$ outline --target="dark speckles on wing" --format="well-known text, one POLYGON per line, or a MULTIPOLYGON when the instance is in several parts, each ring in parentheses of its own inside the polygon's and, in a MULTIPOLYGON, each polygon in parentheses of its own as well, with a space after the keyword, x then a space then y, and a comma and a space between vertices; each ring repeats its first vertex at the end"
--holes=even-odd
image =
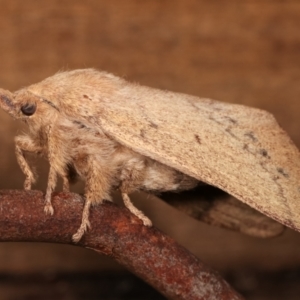
POLYGON ((158 127, 159 126, 150 120, 149 123, 150 123, 150 127, 157 129, 158 127))
POLYGON ((197 143, 200 144, 201 144, 201 140, 198 134, 195 134, 194 136, 197 143))
POLYGON ((225 130, 229 135, 235 139, 239 140, 238 139, 238 136, 235 135, 232 130, 232 127, 228 126, 225 130))
POLYGON ((255 137, 254 133, 250 131, 251 132, 246 132, 244 135, 250 139, 254 142, 257 142, 257 138, 255 137))
POLYGON ((91 101, 92 99, 87 95, 85 94, 84 93, 83 98, 91 101))
POLYGON ((289 176, 285 171, 283 168, 277 168, 278 173, 279 173, 286 178, 290 177, 289 176))
POLYGON ((145 133, 146 133, 144 129, 140 129, 140 136, 143 138, 145 138, 145 133))
POLYGON ((213 115, 209 115, 208 119, 209 117, 209 121, 210 120, 217 124, 224 126, 223 125, 223 123, 216 119, 213 115))
POLYGON ((237 124, 238 122, 238 121, 230 117, 226 116, 226 119, 232 124, 237 124))
POLYGON ((263 149, 260 149, 259 152, 262 156, 270 159, 270 155, 269 157, 267 150, 263 149))
POLYGON ((244 150, 249 151, 248 144, 244 144, 243 147, 244 150))

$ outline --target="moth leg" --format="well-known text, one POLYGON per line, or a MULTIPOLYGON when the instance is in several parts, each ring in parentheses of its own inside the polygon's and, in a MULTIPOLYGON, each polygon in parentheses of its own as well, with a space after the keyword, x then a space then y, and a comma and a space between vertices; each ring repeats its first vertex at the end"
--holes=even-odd
POLYGON ((68 192, 70 191, 70 187, 69 180, 67 174, 63 173, 65 174, 62 174, 63 184, 63 192, 68 192))
POLYGON ((50 166, 48 178, 47 188, 46 190, 45 201, 44 212, 47 214, 53 215, 54 211, 51 201, 52 194, 56 186, 57 182, 57 170, 61 170, 60 174, 64 174, 64 170, 62 158, 59 154, 61 154, 59 150, 60 146, 58 142, 52 134, 52 127, 51 125, 47 127, 48 147, 48 159, 50 166))
POLYGON ((51 165, 50 164, 50 168, 48 178, 48 183, 46 191, 45 201, 44 212, 47 214, 53 215, 54 211, 51 201, 52 194, 56 186, 57 180, 57 173, 51 165))
POLYGON ((82 237, 87 230, 87 229, 91 227, 89 220, 90 209, 91 205, 97 204, 101 204, 105 200, 111 201, 111 198, 109 194, 111 183, 110 185, 111 179, 111 175, 110 170, 106 167, 101 167, 98 165, 93 163, 93 159, 88 159, 87 165, 87 173, 85 189, 85 202, 82 217, 81 225, 77 231, 72 237, 73 242, 77 243, 82 237))
POLYGON ((135 207, 131 201, 127 193, 122 193, 122 198, 126 207, 130 210, 130 212, 136 216, 142 221, 145 226, 151 227, 152 225, 152 223, 150 219, 144 215, 144 213, 140 210, 135 207))
POLYGON ((72 237, 73 242, 77 243, 82 237, 89 227, 90 229, 91 227, 89 220, 89 216, 90 208, 92 203, 92 199, 86 195, 84 207, 82 215, 82 219, 81 224, 79 228, 75 234, 72 237))
POLYGON ((145 166, 144 161, 134 159, 129 161, 122 171, 121 176, 122 183, 120 188, 123 201, 126 207, 130 212, 136 216, 142 221, 144 225, 149 227, 152 226, 152 222, 142 211, 135 207, 133 203, 132 203, 128 194, 138 189, 141 185, 144 179, 145 172, 145 166))
POLYGON ((35 178, 33 173, 25 157, 24 152, 28 152, 37 153, 42 152, 42 148, 41 147, 36 145, 32 139, 28 136, 25 135, 21 136, 17 136, 15 139, 15 152, 17 160, 18 163, 22 171, 25 175, 24 188, 25 190, 29 190, 31 189, 31 185, 35 182, 35 178))

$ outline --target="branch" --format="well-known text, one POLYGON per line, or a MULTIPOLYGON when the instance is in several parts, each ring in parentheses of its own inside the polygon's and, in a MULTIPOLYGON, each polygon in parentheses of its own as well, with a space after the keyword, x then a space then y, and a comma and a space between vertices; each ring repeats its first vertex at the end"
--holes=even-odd
MULTIPOLYGON (((151 285, 169 299, 201 299, 205 300, 212 299, 224 300, 235 299, 242 299, 220 276, 206 266, 186 250, 180 246, 173 240, 156 229, 143 226, 141 221, 124 208, 119 207, 109 202, 92 208, 90 218, 92 229, 86 233, 78 245, 112 257, 121 264, 151 285)), ((72 235, 80 225, 83 206, 83 200, 79 195, 68 193, 56 193, 53 198, 54 216, 46 215, 43 210, 44 206, 42 191, 7 191, 1 190, 0 195, 0 241, 16 241, 49 242, 69 244, 73 244, 71 239, 72 235)))

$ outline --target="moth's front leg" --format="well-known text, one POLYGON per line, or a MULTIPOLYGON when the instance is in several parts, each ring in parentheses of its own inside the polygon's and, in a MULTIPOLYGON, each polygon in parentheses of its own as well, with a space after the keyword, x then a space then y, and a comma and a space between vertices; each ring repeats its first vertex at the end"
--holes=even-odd
POLYGON ((23 136, 17 136, 15 139, 15 150, 17 161, 22 171, 25 175, 24 188, 25 190, 29 190, 31 189, 31 185, 35 182, 35 178, 33 173, 25 157, 24 152, 38 153, 43 151, 41 147, 36 145, 32 139, 32 138, 26 135, 21 135, 23 136))
POLYGON ((85 202, 82 217, 81 225, 77 231, 72 237, 73 242, 77 243, 82 237, 87 230, 87 229, 91 227, 89 220, 90 206, 96 204, 101 204, 105 198, 105 200, 112 201, 109 193, 111 188, 110 184, 110 180, 111 176, 109 169, 107 167, 102 167, 94 163, 92 159, 88 157, 87 164, 87 172, 85 188, 85 202))
MULTIPOLYGON (((58 174, 54 166, 56 165, 56 159, 49 159, 50 167, 48 178, 48 182, 46 191, 44 211, 48 214, 53 215, 54 211, 51 201, 52 194, 55 189, 57 182, 57 174, 58 174)), ((69 185, 69 181, 66 173, 64 171, 60 174, 63 180, 63 192, 69 192, 70 190, 69 185)))
POLYGON ((68 192, 70 191, 70 187, 69 178, 68 180, 67 174, 63 174, 62 176, 63 182, 63 192, 68 192))
POLYGON ((45 204, 44 209, 45 213, 52 215, 53 215, 54 211, 51 201, 52 194, 56 186, 57 180, 57 175, 56 171, 52 165, 51 167, 51 161, 50 163, 50 168, 48 177, 48 181, 45 198, 45 204))
POLYGON ((49 125, 47 129, 48 147, 48 159, 50 167, 49 171, 48 180, 45 198, 45 205, 44 209, 45 213, 53 215, 54 211, 51 201, 52 194, 55 189, 57 182, 57 174, 59 173, 63 177, 64 185, 64 190, 66 186, 66 178, 64 168, 65 165, 61 154, 63 154, 62 145, 59 139, 53 133, 53 127, 49 125))

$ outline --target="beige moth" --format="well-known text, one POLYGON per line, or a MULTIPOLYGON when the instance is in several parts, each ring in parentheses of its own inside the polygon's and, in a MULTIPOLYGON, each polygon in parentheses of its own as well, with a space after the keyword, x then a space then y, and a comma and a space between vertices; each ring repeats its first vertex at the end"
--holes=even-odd
MULTIPOLYGON (((51 195, 55 188, 58 175, 62 178, 64 191, 68 191, 71 172, 85 180, 85 204, 80 228, 73 236, 73 241, 78 242, 89 226, 89 212, 92 205, 111 199, 110 193, 114 189, 120 190, 126 207, 147 226, 151 226, 151 221, 131 203, 128 194, 140 190, 167 196, 169 202, 171 192, 175 198, 185 192, 200 193, 209 186, 230 196, 220 200, 215 210, 210 210, 211 214, 201 219, 221 226, 229 227, 235 217, 240 218, 238 222, 245 232, 255 235, 269 235, 259 233, 259 224, 264 221, 269 227, 270 235, 274 235, 282 231, 282 226, 255 211, 257 210, 277 221, 296 230, 300 230, 300 160, 299 151, 285 132, 281 129, 272 115, 266 111, 235 104, 230 104, 194 96, 156 89, 132 83, 111 74, 91 69, 84 69, 58 73, 40 82, 12 93, 6 90, 0 89, 0 107, 14 118, 23 120, 29 126, 29 133, 16 137, 16 154, 18 162, 25 175, 24 189, 30 189, 35 180, 34 175, 26 159, 26 151, 43 155, 49 160, 50 168, 45 200, 45 212, 53 214, 51 195), (215 212, 221 207, 230 220, 218 220, 219 214, 215 212), (253 220, 252 228, 247 232, 245 222, 253 220)), ((192 208, 182 209, 200 219, 192 208)), ((201 194, 195 198, 202 203, 201 194)), ((215 206, 208 204, 210 208, 215 206)))

